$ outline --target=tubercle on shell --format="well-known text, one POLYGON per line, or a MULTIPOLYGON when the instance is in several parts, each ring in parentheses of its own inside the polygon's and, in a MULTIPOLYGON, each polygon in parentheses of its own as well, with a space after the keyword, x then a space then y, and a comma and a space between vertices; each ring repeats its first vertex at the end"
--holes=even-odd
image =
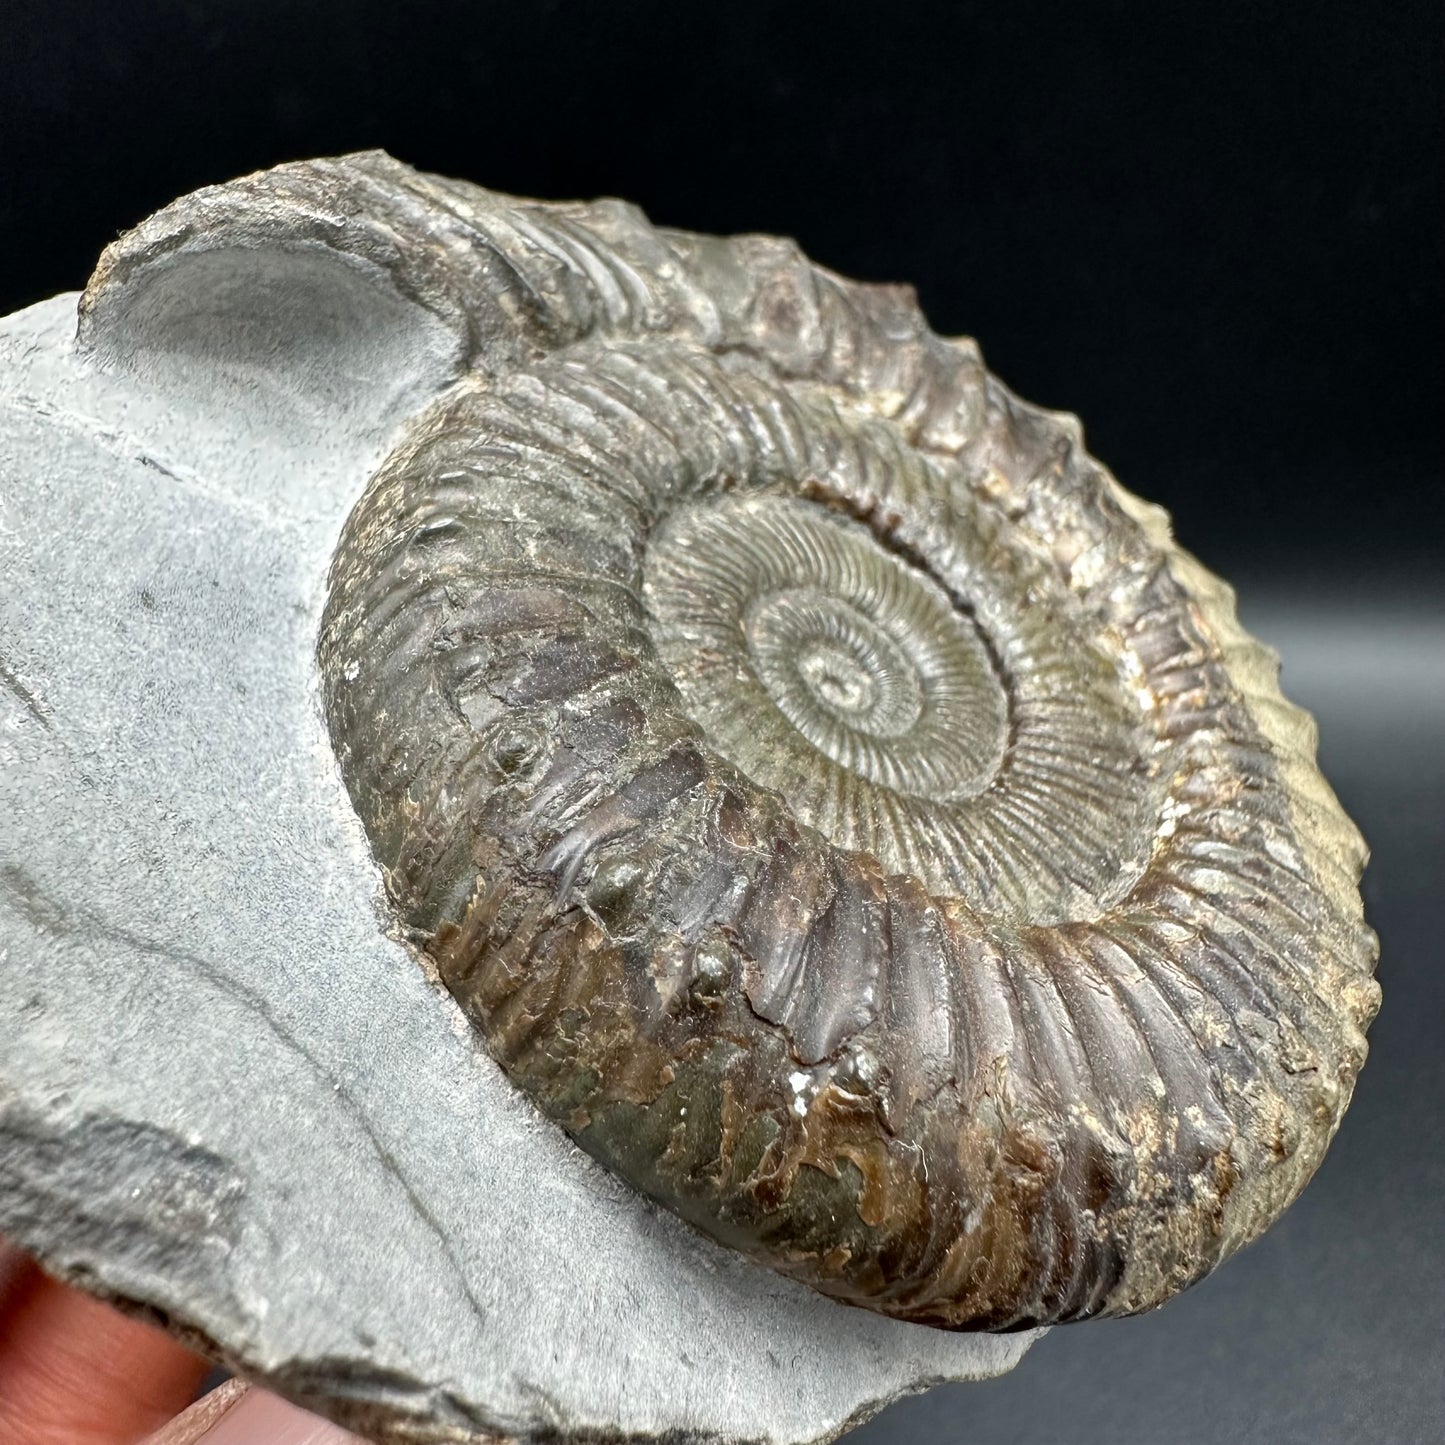
POLYGON ((1206 1272, 1277 1218, 1315 1170, 1347 1104, 1378 998, 1357 889, 1365 849, 1314 767, 1311 725, 1279 696, 1274 658, 1237 628, 1230 591, 1172 544, 1163 515, 1130 496, 1085 453, 1076 421, 1023 404, 986 372, 973 344, 934 337, 906 289, 852 284, 812 266, 790 242, 661 231, 621 203, 526 203, 418 173, 377 153, 279 168, 177 202, 108 250, 82 308, 82 336, 133 300, 177 239, 322 250, 375 275, 439 319, 455 339, 455 382, 423 409, 362 496, 338 545, 318 653, 327 714, 341 768, 399 914, 514 1081, 598 1159, 715 1237, 842 1300, 941 1327, 1003 1329, 1150 1308, 1206 1272))

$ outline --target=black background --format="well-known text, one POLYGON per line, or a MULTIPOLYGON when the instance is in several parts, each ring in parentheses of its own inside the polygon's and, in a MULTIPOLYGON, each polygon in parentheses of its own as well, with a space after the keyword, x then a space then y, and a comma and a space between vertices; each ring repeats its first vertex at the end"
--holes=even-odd
POLYGON ((790 233, 816 260, 852 276, 914 282, 936 330, 977 335, 991 367, 1026 398, 1083 415, 1093 450, 1133 489, 1170 507, 1183 542, 1240 585, 1245 619, 1284 651, 1287 689, 1321 717, 1323 765, 1376 848, 1365 899, 1383 940, 1385 1004, 1356 1103, 1317 1181, 1269 1237, 1157 1316, 1057 1330, 1006 1380, 945 1390, 896 1406, 852 1438, 863 1442, 1434 1441, 1445 1438, 1445 990, 1438 897, 1445 882, 1445 514, 1441 483, 1445 260, 1442 38, 1438 0, 1228 4, 844 3, 401 3, 397 0, 157 0, 136 5, 0 1, 0 314, 83 283, 98 250, 116 233, 185 190, 296 157, 381 145, 408 162, 525 195, 630 197, 659 222, 698 230, 790 233))

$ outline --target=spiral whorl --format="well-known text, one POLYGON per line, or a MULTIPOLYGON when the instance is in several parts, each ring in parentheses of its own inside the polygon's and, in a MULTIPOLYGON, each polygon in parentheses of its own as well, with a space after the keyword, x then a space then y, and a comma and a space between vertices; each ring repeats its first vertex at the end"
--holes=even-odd
POLYGON ((958 607, 928 573, 886 552, 863 525, 796 498, 769 493, 676 511, 650 541, 643 592, 658 652, 679 687, 685 708, 741 771, 788 797, 799 818, 845 848, 866 847, 895 870, 923 866, 940 887, 955 886, 962 871, 935 857, 928 839, 909 836, 901 818, 894 829, 879 808, 883 789, 898 809, 974 796, 992 781, 1002 760, 1010 722, 1006 687, 968 610, 958 607))
POLYGON ((396 282, 459 323, 469 370, 419 418, 367 487, 339 541, 319 651, 335 751, 399 916, 516 1083, 591 1153, 714 1236, 841 1299, 940 1326, 1002 1328, 1147 1308, 1200 1276, 1276 1218, 1315 1169, 1348 1101, 1377 999, 1357 888, 1364 848, 1313 766, 1310 724, 1278 696, 1273 658, 1238 629, 1228 591, 1173 545, 1161 516, 1129 496, 1084 452, 1075 422, 1022 404, 984 371, 971 344, 932 337, 907 292, 854 285, 814 269, 788 243, 658 232, 627 207, 524 204, 365 156, 294 169, 287 194, 308 194, 307 245, 319 201, 347 210, 346 246, 374 257, 394 244, 396 282))

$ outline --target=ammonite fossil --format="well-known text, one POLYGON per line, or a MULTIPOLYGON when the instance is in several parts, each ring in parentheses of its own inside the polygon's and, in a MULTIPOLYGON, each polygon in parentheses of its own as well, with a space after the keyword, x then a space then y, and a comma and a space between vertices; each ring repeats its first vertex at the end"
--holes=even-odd
MULTIPOLYGON (((1274 656, 1239 630, 1229 590, 1173 544, 1163 514, 1130 496, 1085 452, 1076 420, 1022 403, 984 369, 974 344, 931 334, 908 289, 842 281, 772 237, 719 239, 656 229, 628 205, 519 202, 366 156, 295 166, 192 198, 232 244, 258 214, 300 248, 327 246, 384 269, 454 329, 465 367, 369 482, 339 541, 318 654, 331 737, 402 927, 462 1005, 514 1082, 598 1160, 714 1237, 839 1299, 935 1326, 1001 1329, 1146 1309, 1197 1279, 1277 1218, 1317 1167, 1349 1098, 1378 998, 1357 886, 1365 849, 1314 766, 1312 723, 1279 695, 1274 656)), ((107 259, 113 270, 181 218, 162 212, 107 259)))

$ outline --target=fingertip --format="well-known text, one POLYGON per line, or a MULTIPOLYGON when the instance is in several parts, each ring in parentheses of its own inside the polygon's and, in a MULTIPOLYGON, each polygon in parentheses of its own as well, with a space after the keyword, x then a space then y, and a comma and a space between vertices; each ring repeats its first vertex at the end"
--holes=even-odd
POLYGON ((0 1261, 0 1439, 11 1445, 129 1445, 167 1420, 193 1400, 209 1364, 162 1332, 46 1275, 32 1260, 7 1246, 0 1261))
POLYGON ((248 1389, 241 1397, 201 1434, 184 1439, 153 1441, 146 1445, 366 1445, 358 1437, 267 1392, 248 1389))
POLYGON ((238 1405, 250 1387, 245 1381, 233 1378, 223 1382, 144 1440, 140 1445, 194 1445, 203 1440, 227 1412, 238 1405))

